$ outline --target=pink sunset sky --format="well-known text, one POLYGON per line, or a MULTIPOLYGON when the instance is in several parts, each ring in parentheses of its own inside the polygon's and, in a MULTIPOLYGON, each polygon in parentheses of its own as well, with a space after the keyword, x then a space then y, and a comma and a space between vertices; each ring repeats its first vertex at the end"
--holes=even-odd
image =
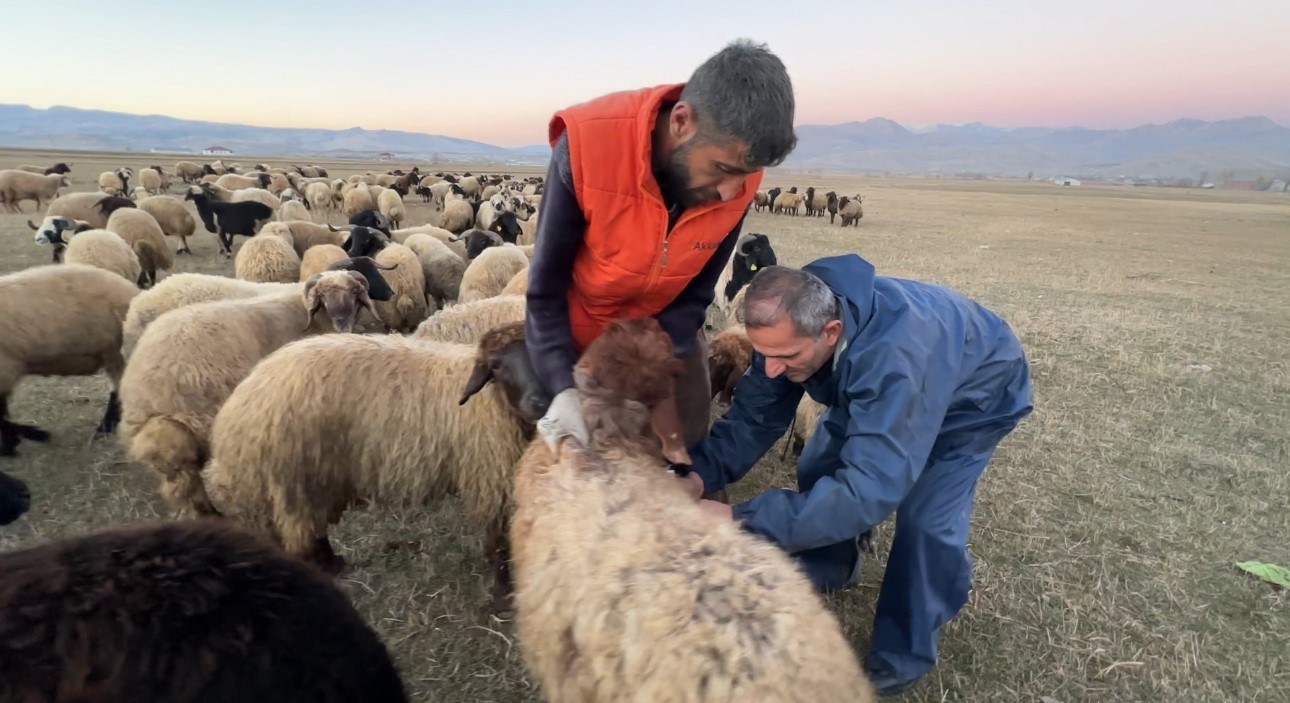
POLYGON ((59 27, 58 32, 23 31, 6 38, 11 56, 33 55, 32 69, 11 71, 0 94, 0 102, 80 107, 265 126, 388 129, 433 133, 510 146, 543 143, 552 111, 606 92, 686 79, 695 66, 734 37, 765 42, 785 62, 796 87, 798 124, 835 123, 883 116, 907 125, 978 122, 1007 127, 1026 126, 1120 128, 1181 118, 1219 119, 1261 115, 1290 126, 1290 2, 1283 0, 1197 1, 965 2, 676 2, 665 0, 620 7, 586 1, 380 4, 321 0, 304 5, 232 1, 213 5, 123 1, 72 0, 27 5, 23 27, 59 27))

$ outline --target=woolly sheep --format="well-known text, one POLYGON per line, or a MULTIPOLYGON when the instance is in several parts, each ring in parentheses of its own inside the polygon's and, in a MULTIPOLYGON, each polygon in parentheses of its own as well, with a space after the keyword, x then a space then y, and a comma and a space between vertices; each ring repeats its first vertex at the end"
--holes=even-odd
POLYGON ((311 222, 312 220, 310 212, 303 202, 292 200, 283 203, 277 212, 276 216, 279 222, 292 221, 302 221, 311 222))
POLYGON ((806 214, 809 216, 822 216, 826 210, 828 199, 826 195, 822 193, 817 193, 814 186, 807 188, 803 203, 806 207, 806 214))
POLYGON ((115 171, 109 171, 101 173, 97 181, 100 191, 109 195, 125 195, 128 191, 128 182, 129 178, 124 170, 119 169, 115 171))
POLYGON ((461 179, 458 184, 467 197, 473 199, 478 199, 482 189, 477 177, 473 176, 469 176, 461 179))
POLYGON ((181 179, 187 183, 192 183, 200 180, 204 174, 200 165, 190 161, 181 161, 176 163, 174 171, 181 179))
POLYGON ((300 260, 300 282, 306 281, 311 276, 324 270, 334 262, 348 258, 348 254, 339 245, 329 244, 320 244, 312 247, 305 251, 304 255, 300 260))
POLYGON ((305 185, 304 192, 305 199, 309 202, 311 208, 314 213, 321 213, 325 216, 334 207, 334 197, 330 185, 325 183, 314 182, 305 185))
POLYGON ((727 405, 731 403, 733 393, 739 380, 750 365, 753 349, 745 328, 741 325, 731 325, 714 336, 708 345, 707 358, 712 397, 727 405))
POLYGON ((329 578, 267 543, 217 520, 118 527, 0 554, 0 668, 0 701, 45 701, 185 703, 195 701, 273 701, 277 703, 404 703, 406 694, 390 654, 379 637, 329 578))
POLYGON ((238 235, 253 237, 267 220, 273 217, 274 209, 260 202, 243 202, 231 203, 221 201, 203 186, 192 186, 184 199, 192 200, 206 229, 219 237, 221 251, 226 258, 231 258, 233 236, 238 235))
POLYGON ((70 187, 71 179, 67 174, 36 174, 14 169, 0 171, 0 202, 7 212, 21 212, 21 203, 25 200, 35 200, 37 211, 44 206, 46 201, 53 201, 61 188, 70 187))
POLYGON ((567 441, 554 456, 544 441, 533 441, 516 470, 515 509, 510 530, 515 586, 515 620, 522 656, 546 700, 568 703, 763 701, 773 703, 871 702, 877 699, 838 623, 793 560, 778 547, 729 520, 707 515, 668 471, 668 461, 688 463, 672 388, 683 369, 665 332, 652 317, 614 321, 586 350, 573 371, 591 444, 584 450, 567 441))
POLYGON ((846 197, 840 198, 838 205, 838 213, 841 217, 841 226, 845 226, 852 225, 858 227, 859 220, 863 218, 863 209, 861 203, 861 199, 858 195, 853 199, 846 197))
POLYGON ((343 206, 342 211, 344 216, 348 218, 365 210, 371 210, 377 208, 374 202, 369 189, 366 185, 360 185, 346 192, 343 199, 343 206))
MULTIPOLYGON (((109 197, 97 191, 88 193, 71 193, 57 197, 50 204, 45 213, 45 220, 55 217, 62 217, 72 220, 79 220, 89 223, 93 228, 102 229, 106 224, 107 218, 111 213, 104 214, 99 206, 100 202, 109 197)), ((29 221, 29 226, 34 230, 40 230, 44 227, 38 227, 29 221)), ((135 205, 130 203, 130 208, 135 205)))
POLYGON ((377 302, 375 312, 388 330, 411 332, 432 312, 425 293, 426 283, 419 258, 410 248, 388 241, 382 233, 367 227, 357 226, 352 229, 350 238, 343 247, 351 257, 373 256, 377 262, 388 266, 388 272, 385 277, 393 294, 388 302, 377 302))
POLYGON ((442 228, 454 233, 459 234, 470 228, 475 219, 475 212, 470 203, 458 197, 446 199, 440 222, 442 228))
POLYGON ((434 302, 439 309, 458 300, 461 281, 467 264, 442 241, 428 234, 417 233, 408 236, 402 244, 415 253, 420 263, 425 282, 426 293, 434 302))
POLYGON ((30 504, 30 491, 24 482, 17 478, 0 471, 0 526, 7 525, 15 521, 29 510, 30 504))
POLYGON ((500 294, 516 273, 530 264, 528 258, 519 247, 504 246, 487 248, 467 266, 461 282, 458 301, 464 303, 500 294))
POLYGON ((550 400, 528 362, 522 322, 489 331, 477 345, 448 343, 395 335, 326 335, 290 344, 261 361, 231 395, 216 418, 212 433, 212 457, 202 477, 223 514, 273 535, 290 552, 338 573, 345 561, 333 552, 326 531, 352 505, 363 501, 383 506, 416 505, 449 492, 460 496, 470 516, 487 526, 486 550, 494 570, 494 605, 502 605, 509 590, 505 538, 513 469, 550 400))
POLYGON ((137 203, 137 208, 152 215, 166 236, 179 238, 180 244, 175 253, 193 255, 186 239, 194 234, 196 223, 192 215, 179 199, 168 195, 158 195, 141 199, 137 203))
POLYGON ((490 330, 512 323, 523 322, 526 314, 526 301, 523 295, 499 295, 441 309, 419 325, 413 336, 436 341, 462 343, 476 343, 490 330))
MULTIPOLYGON (((358 308, 373 305, 368 292, 369 281, 362 272, 326 271, 305 283, 303 288, 249 298, 193 304, 155 318, 139 337, 121 382, 122 431, 120 439, 127 458, 149 470, 161 480, 161 494, 179 510, 193 509, 199 515, 217 514, 203 486, 199 472, 209 454, 209 434, 212 421, 223 402, 257 362, 276 349, 307 334, 352 331, 358 308)), ((373 270, 372 285, 381 277, 373 270)))
POLYGON ((527 265, 526 267, 518 271, 505 286, 499 295, 518 295, 523 296, 527 294, 529 269, 527 265))
POLYGON ((159 172, 151 168, 142 168, 138 175, 138 180, 139 186, 143 188, 148 195, 159 195, 162 191, 162 178, 159 172))
POLYGON ((122 325, 131 301, 138 293, 137 286, 115 274, 96 267, 77 264, 51 265, 33 267, 0 277, 0 456, 14 456, 20 439, 47 442, 50 434, 36 426, 11 422, 8 418, 8 399, 20 380, 27 374, 47 376, 87 376, 105 370, 111 390, 103 419, 95 436, 105 436, 113 431, 120 416, 117 389, 125 363, 121 355, 122 325))
POLYGON ((61 263, 67 246, 67 239, 78 233, 94 229, 88 223, 61 217, 48 217, 40 228, 35 228, 32 222, 27 223, 38 231, 34 237, 34 242, 39 245, 52 245, 53 252, 52 257, 52 263, 61 263))
POLYGON ((406 239, 415 233, 427 234, 439 240, 448 246, 450 250, 465 261, 467 257, 465 247, 456 234, 442 228, 430 225, 423 225, 390 231, 390 240, 400 243, 405 243, 406 239))
POLYGON ((304 253, 312 247, 323 244, 340 245, 345 239, 347 233, 343 230, 339 230, 327 225, 321 225, 310 222, 298 221, 291 221, 282 223, 268 223, 260 232, 285 227, 291 234, 296 252, 303 257, 304 253))
POLYGON ((289 230, 283 229, 270 232, 264 231, 244 243, 237 253, 234 261, 235 277, 239 279, 264 283, 270 282, 289 283, 298 281, 300 277, 301 260, 293 248, 293 241, 289 230))
POLYGON ((157 283, 157 271, 169 271, 174 266, 174 254, 159 224, 149 213, 139 209, 119 209, 110 216, 104 229, 114 232, 127 242, 138 257, 142 270, 138 283, 140 287, 149 287, 157 283))
POLYGON ((201 302, 247 298, 289 290, 302 291, 302 284, 256 283, 223 276, 192 273, 181 273, 166 278, 156 286, 140 294, 131 302, 124 324, 122 338, 122 355, 129 360, 137 341, 149 324, 165 312, 201 302))
POLYGON ((143 269, 137 255, 130 245, 116 233, 106 230, 96 229, 76 233, 67 244, 62 258, 64 263, 94 266, 121 276, 126 280, 137 284, 143 269))
POLYGON ((797 215, 802 201, 802 196, 796 193, 790 192, 783 192, 775 199, 773 210, 776 213, 797 215))
POLYGON ((280 199, 265 189, 259 188, 248 188, 233 191, 231 197, 228 202, 234 203, 251 201, 261 203, 276 211, 282 204, 280 199))
POLYGON ((385 190, 378 195, 376 201, 379 211, 387 217, 388 217, 391 223, 391 228, 398 228, 402 223, 405 217, 405 210, 403 201, 399 193, 393 190, 385 190))
POLYGON ((800 456, 805 444, 815 432, 824 409, 823 405, 804 393, 797 407, 791 431, 790 446, 794 454, 800 456))
POLYGON ((246 189, 265 189, 270 185, 271 181, 270 177, 266 174, 247 175, 229 174, 225 174, 216 179, 215 184, 223 188, 234 191, 246 189))

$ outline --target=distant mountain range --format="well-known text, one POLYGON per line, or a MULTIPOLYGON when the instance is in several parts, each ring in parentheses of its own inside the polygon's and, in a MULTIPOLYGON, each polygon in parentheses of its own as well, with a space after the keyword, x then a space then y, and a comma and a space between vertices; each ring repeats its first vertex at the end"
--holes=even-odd
MULTIPOLYGON (((1290 130, 1263 116, 1208 122, 1190 118, 1120 130, 1100 130, 1081 128, 1000 128, 979 123, 908 128, 884 118, 833 125, 798 125, 799 145, 783 166, 787 168, 896 174, 963 174, 1107 177, 1192 177, 1229 170, 1290 174, 1290 130)), ((55 106, 43 111, 24 105, 0 104, 0 146, 64 149, 199 152, 208 146, 221 145, 240 155, 275 155, 371 158, 381 152, 392 152, 400 159, 460 160, 486 158, 519 163, 544 164, 550 153, 546 144, 512 148, 445 136, 390 130, 269 128, 55 106)))

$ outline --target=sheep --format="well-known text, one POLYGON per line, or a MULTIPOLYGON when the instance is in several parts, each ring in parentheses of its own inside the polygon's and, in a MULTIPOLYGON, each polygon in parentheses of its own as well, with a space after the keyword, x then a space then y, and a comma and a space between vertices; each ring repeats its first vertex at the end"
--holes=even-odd
POLYGON ((354 214, 349 217, 348 224, 352 226, 359 226, 366 227, 378 230, 388 236, 392 230, 392 224, 390 220, 386 215, 375 209, 369 209, 354 214))
POLYGON ((805 444, 815 432, 824 409, 823 405, 804 393, 796 409, 790 437, 790 448, 795 455, 800 456, 805 444))
POLYGON ((152 168, 142 168, 138 175, 138 182, 148 195, 159 195, 162 191, 162 178, 161 173, 152 168))
POLYGON ((129 179, 132 173, 127 167, 113 171, 109 171, 101 173, 97 180, 100 191, 109 195, 124 195, 129 192, 129 179))
POLYGON ((161 494, 179 511, 192 510, 199 515, 218 515, 201 483, 200 470, 209 454, 209 430, 222 403, 256 363, 276 349, 307 334, 352 331, 359 307, 371 309, 373 297, 390 297, 378 271, 368 272, 372 277, 351 269, 326 271, 307 281, 302 288, 248 298, 200 303, 173 310, 153 320, 138 338, 121 381, 121 444, 129 460, 148 469, 161 480, 161 494), (325 308, 326 316, 316 315, 325 308))
POLYGON ((36 174, 14 169, 0 171, 0 202, 7 212, 22 212, 21 207, 22 200, 35 200, 37 211, 44 207, 46 201, 53 201, 57 196, 60 189, 71 185, 70 175, 62 174, 36 174))
POLYGON ((829 191, 826 195, 826 209, 829 214, 829 224, 834 224, 836 215, 838 214, 838 197, 834 191, 829 191))
POLYGON ((390 229, 399 228, 405 217, 405 210, 402 198, 398 192, 393 190, 386 190, 378 195, 377 200, 377 205, 380 212, 387 217, 390 222, 390 229))
POLYGON ((0 555, 0 670, 0 700, 175 703, 197 701, 271 701, 286 703, 325 701, 404 703, 406 693, 387 647, 331 579, 261 539, 220 521, 205 520, 118 527, 45 543, 0 555))
POLYGON ((733 393, 738 382, 751 363, 753 347, 742 324, 735 324, 727 327, 714 336, 708 346, 707 359, 712 397, 727 405, 731 403, 733 393))
POLYGON ((101 437, 113 432, 120 416, 117 389, 125 363, 121 354, 122 326, 131 301, 138 292, 138 287, 118 275, 96 267, 77 264, 35 266, 0 278, 0 456, 14 456, 20 439, 47 442, 50 434, 36 426, 11 422, 8 418, 8 399, 21 378, 29 374, 48 376, 87 376, 105 370, 111 387, 106 411, 94 436, 101 437))
POLYGON ((486 230, 495 233, 501 237, 502 241, 513 244, 518 243, 523 232, 517 216, 514 212, 506 211, 498 214, 490 225, 486 230))
POLYGON ((460 198, 450 198, 445 201, 440 223, 441 227, 456 234, 460 234, 470 228, 475 219, 475 212, 470 203, 460 198))
POLYGON ((142 267, 137 254, 126 241, 117 234, 108 230, 96 229, 78 230, 68 243, 60 237, 52 242, 57 248, 60 244, 64 249, 61 259, 66 264, 82 264, 99 268, 116 274, 133 283, 137 283, 141 279, 142 267))
POLYGON ((299 201, 293 200, 282 203, 276 214, 277 220, 281 222, 290 221, 301 221, 312 222, 311 214, 305 204, 299 201))
POLYGON ((806 214, 809 216, 822 216, 826 210, 828 200, 826 195, 817 195, 816 190, 813 186, 807 188, 805 197, 803 200, 806 206, 806 214))
POLYGON ((223 276, 191 273, 180 273, 167 278, 156 286, 140 294, 131 302, 124 324, 122 336, 122 355, 128 360, 142 333, 151 322, 164 313, 185 306, 208 301, 246 298, 288 290, 302 291, 302 284, 256 283, 223 276))
POLYGON ((313 275, 327 269, 332 263, 348 258, 348 254, 337 245, 329 244, 322 244, 309 248, 301 259, 299 280, 303 282, 313 275))
POLYGON ((285 192, 292 187, 292 181, 286 175, 277 173, 269 173, 269 184, 265 187, 269 192, 282 197, 285 192))
POLYGON ((166 236, 179 238, 180 246, 175 253, 193 255, 186 239, 194 234, 196 222, 188 210, 179 199, 168 195, 158 195, 140 199, 137 203, 137 208, 152 215, 166 236))
POLYGON ((707 515, 668 471, 668 462, 688 463, 672 388, 684 365, 674 358, 671 342, 656 320, 648 317, 613 321, 588 348, 574 367, 575 384, 591 439, 585 450, 567 441, 554 455, 543 440, 533 441, 516 469, 513 516, 510 528, 516 628, 522 656, 547 701, 608 703, 647 700, 660 703, 744 700, 809 703, 878 700, 840 626, 796 564, 778 547, 727 519, 707 515))
POLYGON ((410 332, 432 313, 426 295, 426 280, 417 254, 405 246, 389 242, 382 233, 367 227, 354 226, 350 237, 342 246, 350 257, 373 256, 378 263, 389 265, 389 270, 395 272, 385 276, 392 292, 389 302, 377 302, 375 312, 389 330, 410 332))
POLYGON ((506 242, 498 234, 475 229, 471 229, 456 237, 456 241, 460 242, 464 245, 467 262, 476 259, 486 248, 503 246, 506 242))
POLYGON ((274 215, 273 209, 262 203, 251 201, 232 203, 223 202, 213 198, 209 192, 198 186, 192 186, 184 198, 194 202, 205 228, 219 237, 221 251, 226 258, 231 258, 233 236, 238 235, 253 237, 264 223, 274 215))
POLYGON ((361 185, 346 192, 343 197, 343 206, 342 211, 344 216, 348 218, 366 210, 372 210, 376 209, 376 205, 371 195, 369 188, 365 185, 361 185))
POLYGON ((424 276, 426 293, 440 310, 448 304, 457 301, 462 277, 467 264, 450 249, 448 245, 428 234, 417 233, 407 237, 403 244, 417 255, 424 276))
POLYGON ((500 294, 515 274, 529 264, 528 258, 519 247, 501 246, 486 249, 468 265, 463 275, 459 291, 458 302, 463 303, 500 294))
POLYGON ((30 492, 25 483, 19 479, 0 471, 0 526, 7 525, 15 521, 29 510, 30 504, 30 492))
POLYGON ((504 325, 523 321, 526 314, 526 301, 523 295, 499 295, 441 309, 419 325, 413 336, 436 341, 462 343, 477 343, 488 331, 504 325))
POLYGON ((781 188, 778 187, 767 190, 768 202, 771 212, 775 212, 775 203, 782 190, 781 188))
POLYGON ((717 284, 720 291, 719 303, 723 310, 729 311, 731 302, 740 289, 749 283, 757 271, 765 267, 777 265, 777 258, 767 235, 756 233, 742 233, 738 239, 732 254, 730 263, 722 272, 717 284))
POLYGON ((859 221, 863 216, 863 211, 861 203, 861 198, 857 195, 854 200, 844 196, 840 198, 838 205, 838 213, 841 217, 841 227, 851 225, 858 227, 859 221))
POLYGON ((474 176, 466 176, 459 180, 458 185, 466 197, 473 200, 478 200, 482 189, 478 178, 474 176))
POLYGON ((334 207, 334 197, 331 188, 328 184, 319 182, 305 184, 304 193, 305 197, 311 208, 313 213, 321 213, 325 220, 326 214, 334 207))
POLYGON ((131 248, 137 256, 142 269, 138 282, 140 288, 156 285, 158 270, 169 271, 174 266, 174 254, 159 224, 148 212, 138 209, 121 209, 114 212, 109 218, 104 229, 118 234, 131 248))
POLYGON ((61 217, 48 217, 39 229, 28 220, 28 225, 37 231, 33 241, 39 245, 51 244, 53 249, 52 263, 61 263, 68 243, 63 236, 64 231, 70 233, 68 236, 93 229, 88 223, 61 217))
POLYGON ((759 212, 769 206, 769 197, 766 191, 759 190, 755 194, 753 203, 754 211, 759 212))
POLYGON ((794 192, 786 192, 780 194, 775 200, 773 209, 775 213, 782 214, 790 214, 795 216, 799 214, 799 210, 802 200, 802 196, 794 192))
POLYGON ((223 188, 234 191, 245 189, 267 189, 271 184, 271 179, 268 174, 243 175, 233 174, 225 174, 220 176, 215 180, 215 184, 223 188))
POLYGON ((459 239, 457 235, 442 228, 430 225, 419 226, 390 231, 391 240, 403 244, 407 238, 416 233, 428 234, 448 246, 450 250, 464 260, 467 258, 465 246, 459 239))
MULTIPOLYGON (((136 207, 133 202, 124 198, 110 197, 98 192, 90 193, 71 193, 57 197, 50 204, 45 213, 46 220, 52 217, 63 217, 68 219, 85 221, 95 228, 103 228, 112 211, 120 207, 136 207), (104 205, 108 206, 104 213, 104 205)), ((42 229, 29 222, 29 226, 34 230, 42 229)))
POLYGON ((492 329, 476 344, 460 344, 394 335, 326 335, 292 343, 260 362, 230 396, 216 418, 212 433, 212 456, 202 476, 223 515, 272 534, 289 551, 338 574, 345 561, 333 552, 327 536, 327 524, 337 522, 349 506, 360 501, 393 506, 422 503, 432 496, 455 492, 464 502, 469 515, 487 526, 486 547, 494 573, 493 606, 502 608, 510 589, 505 542, 513 469, 550 400, 529 363, 523 340, 523 321, 492 329))
POLYGON ((249 188, 232 191, 228 202, 244 202, 251 201, 261 203, 276 211, 281 205, 281 199, 271 193, 267 190, 260 188, 249 188))
POLYGON ((519 270, 508 282, 499 295, 518 295, 523 296, 527 294, 528 286, 528 278, 529 270, 527 266, 519 270))
POLYGON ((41 175, 60 174, 70 174, 70 165, 64 162, 59 162, 53 166, 46 168, 29 165, 19 165, 16 169, 27 172, 41 175))
POLYGON ((234 259, 235 277, 242 280, 264 283, 272 282, 283 283, 297 282, 300 278, 301 259, 294 249, 292 237, 289 230, 282 228, 271 232, 265 231, 245 242, 234 259))
POLYGON ((174 171, 185 183, 193 183, 201 179, 204 173, 200 165, 190 161, 181 161, 176 163, 174 171))

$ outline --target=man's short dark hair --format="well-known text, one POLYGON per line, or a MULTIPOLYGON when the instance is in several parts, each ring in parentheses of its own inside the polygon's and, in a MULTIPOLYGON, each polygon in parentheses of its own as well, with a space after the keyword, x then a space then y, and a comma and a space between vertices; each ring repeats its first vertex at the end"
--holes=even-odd
POLYGON ((779 266, 769 266, 758 271, 748 285, 744 301, 744 323, 746 328, 753 329, 775 326, 787 316, 791 321, 796 334, 803 337, 818 338, 824 326, 830 321, 839 319, 839 307, 837 297, 824 281, 811 273, 797 269, 779 266))
POLYGON ((690 105, 695 115, 699 131, 696 138, 718 143, 741 142, 746 145, 745 165, 756 169, 779 166, 798 143, 793 128, 795 105, 792 85, 784 64, 766 46, 739 38, 708 59, 695 70, 679 97, 690 105))

